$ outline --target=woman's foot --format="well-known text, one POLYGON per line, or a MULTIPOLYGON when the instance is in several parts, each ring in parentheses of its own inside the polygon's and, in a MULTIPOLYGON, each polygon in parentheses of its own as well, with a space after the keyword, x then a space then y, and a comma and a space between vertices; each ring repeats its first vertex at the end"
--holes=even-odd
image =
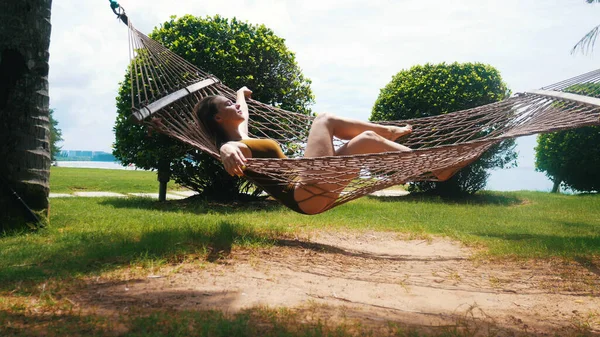
POLYGON ((389 140, 394 141, 399 138, 408 134, 412 133, 412 126, 407 124, 406 126, 402 127, 393 126, 389 126, 389 133, 385 138, 389 140))

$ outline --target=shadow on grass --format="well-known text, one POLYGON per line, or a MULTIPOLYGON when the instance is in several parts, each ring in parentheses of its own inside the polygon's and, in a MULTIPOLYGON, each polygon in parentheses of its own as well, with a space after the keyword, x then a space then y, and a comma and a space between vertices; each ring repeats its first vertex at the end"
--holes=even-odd
MULTIPOLYGON (((41 315, 8 312, 0 310, 0 333, 4 336, 24 337, 39 336, 154 336, 187 337, 205 336, 222 337, 236 336, 291 337, 327 336, 336 337, 362 336, 433 337, 510 336, 534 336, 526 325, 501 325, 480 309, 473 308, 448 314, 404 311, 400 308, 373 308, 344 305, 340 307, 331 305, 314 305, 282 309, 276 309, 265 307, 255 307, 236 312, 195 308, 190 309, 138 306, 138 308, 119 315, 68 313, 41 315)), ((568 326, 562 328, 554 326, 553 330, 563 336, 587 336, 590 330, 568 326)))
POLYGON ((403 255, 377 254, 356 250, 349 250, 331 245, 313 242, 309 242, 297 240, 281 239, 274 240, 274 245, 278 246, 302 248, 304 250, 311 250, 316 252, 342 255, 350 257, 356 257, 377 260, 400 261, 434 261, 438 262, 445 261, 455 261, 464 260, 467 258, 461 257, 447 257, 443 256, 429 257, 425 256, 403 255))
POLYGON ((413 193, 403 196, 366 196, 369 198, 384 202, 394 202, 417 203, 421 202, 447 204, 468 205, 483 205, 513 206, 516 205, 523 204, 524 201, 515 195, 490 193, 481 192, 474 195, 455 197, 445 197, 424 193, 413 193))
POLYGON ((211 228, 177 228, 143 232, 139 236, 125 232, 109 232, 99 231, 70 233, 68 238, 56 238, 55 249, 45 250, 43 256, 39 254, 36 243, 29 247, 20 247, 3 252, 3 260, 13 263, 0 271, 0 291, 9 291, 15 288, 16 283, 32 283, 43 282, 51 277, 66 278, 81 274, 92 274, 138 263, 174 263, 181 262, 190 257, 215 261, 230 254, 233 244, 262 245, 269 245, 275 242, 271 234, 258 233, 240 225, 227 222, 222 222, 211 228))
MULTIPOLYGON (((214 213, 223 214, 257 212, 288 211, 290 210, 273 199, 260 199, 251 201, 217 202, 195 197, 191 197, 181 200, 172 200, 164 202, 159 202, 149 198, 109 198, 100 202, 100 204, 112 206, 116 208, 145 209, 167 212, 183 212, 195 214, 201 214, 214 213)), ((455 197, 443 197, 422 193, 413 193, 403 196, 375 196, 369 195, 364 197, 384 202, 425 203, 451 204, 460 205, 479 205, 483 206, 488 205, 511 206, 524 204, 524 201, 515 195, 490 193, 483 192, 471 196, 455 197)))
POLYGON ((30 312, 20 311, 10 311, 0 310, 0 336, 24 337, 43 336, 115 336, 116 334, 110 331, 114 327, 110 323, 110 318, 97 315, 86 315, 71 313, 35 315, 30 312))
MULTIPOLYGON (((572 257, 587 256, 591 254, 600 255, 600 235, 578 236, 565 236, 531 233, 494 233, 486 232, 484 233, 471 233, 474 235, 487 238, 496 238, 508 241, 522 242, 522 247, 531 247, 532 250, 543 250, 543 255, 558 256, 568 256, 572 257)), ((582 224, 582 226, 593 228, 595 227, 588 224, 582 224)))
MULTIPOLYGON (((60 279, 64 278, 68 279, 76 275, 91 275, 124 267, 134 264, 150 264, 155 265, 163 263, 173 264, 195 259, 215 262, 230 255, 234 244, 250 246, 271 246, 292 247, 324 253, 381 260, 410 261, 430 261, 433 259, 404 255, 388 255, 349 250, 330 245, 278 237, 278 233, 262 233, 241 225, 228 222, 222 222, 210 228, 177 228, 143 232, 139 235, 126 232, 109 232, 99 231, 71 233, 66 237, 56 239, 55 247, 44 252, 43 256, 39 255, 38 243, 16 249, 9 249, 2 257, 12 263, 0 271, 0 291, 12 291, 21 284, 32 286, 52 278, 60 279)), ((453 257, 441 257, 432 260, 438 261, 458 259, 453 257)))
POLYGON ((584 267, 592 273, 600 277, 600 266, 598 266, 597 262, 600 262, 600 259, 596 262, 592 259, 588 257, 579 256, 574 258, 574 260, 582 266, 584 267))
POLYGON ((221 214, 242 213, 262 211, 275 211, 287 209, 275 200, 268 199, 264 199, 252 201, 238 201, 229 203, 208 201, 200 198, 192 197, 180 200, 172 200, 164 202, 159 202, 149 198, 109 198, 98 202, 103 205, 108 205, 117 208, 144 209, 161 211, 166 212, 183 212, 195 214, 199 214, 216 213, 221 214))

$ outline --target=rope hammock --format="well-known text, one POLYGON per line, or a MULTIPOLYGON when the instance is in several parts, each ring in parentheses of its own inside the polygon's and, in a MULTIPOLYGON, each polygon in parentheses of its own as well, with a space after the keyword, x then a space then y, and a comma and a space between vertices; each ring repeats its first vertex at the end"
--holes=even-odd
MULTIPOLYGON (((281 109, 250 99, 248 103, 250 117, 248 134, 253 138, 271 138, 279 143, 289 159, 268 159, 248 158, 245 177, 267 192, 305 180, 336 186, 339 197, 326 209, 329 209, 378 190, 408 182, 437 180, 433 172, 455 167, 461 163, 474 161, 493 145, 503 140, 532 134, 550 132, 600 124, 600 91, 591 94, 586 90, 586 96, 577 93, 577 88, 585 88, 600 82, 600 69, 547 87, 518 94, 503 101, 452 113, 430 117, 397 121, 375 122, 385 125, 403 126, 408 123, 414 127, 411 135, 401 139, 402 144, 412 148, 413 152, 389 152, 363 155, 301 158, 313 117, 281 109), (358 172, 359 176, 350 182, 344 177, 358 172), (261 184, 262 180, 254 177, 269 177, 270 184, 261 184)), ((219 152, 211 138, 202 130, 196 117, 192 112, 195 104, 206 95, 221 95, 235 102, 237 93, 223 84, 218 78, 196 67, 134 28, 122 9, 109 0, 114 11, 129 28, 131 92, 133 117, 159 131, 220 159, 219 152), (161 123, 153 122, 157 117, 161 123)), ((340 146, 345 142, 334 138, 334 146, 340 146)))

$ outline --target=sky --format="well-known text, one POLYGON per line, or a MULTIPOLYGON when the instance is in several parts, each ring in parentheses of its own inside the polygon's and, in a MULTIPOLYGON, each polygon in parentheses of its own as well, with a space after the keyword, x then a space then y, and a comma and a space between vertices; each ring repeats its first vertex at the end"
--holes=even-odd
MULTIPOLYGON (((212 1, 184 0, 171 1, 155 0, 117 0, 138 30, 147 33, 174 15, 192 14, 199 17, 218 15, 267 26, 286 41, 304 75, 312 81, 311 87, 317 103, 311 108, 316 112, 331 112, 342 116, 367 120, 380 90, 400 71, 424 63, 481 62, 497 68, 513 93, 539 88, 598 68, 600 64, 593 54, 570 54, 573 45, 600 22, 600 4, 587 4, 585 0, 511 0, 499 1, 465 0, 444 1, 438 0, 228 0, 212 1)), ((79 1, 73 0, 53 1, 49 83, 51 108, 63 134, 63 150, 81 150, 110 151, 115 140, 113 131, 116 115, 115 99, 129 60, 127 29, 112 13, 108 0, 79 1)), ((489 183, 495 190, 512 190, 517 189, 548 190, 552 186, 542 173, 533 171, 535 136, 518 138, 519 169, 494 171, 489 183)))

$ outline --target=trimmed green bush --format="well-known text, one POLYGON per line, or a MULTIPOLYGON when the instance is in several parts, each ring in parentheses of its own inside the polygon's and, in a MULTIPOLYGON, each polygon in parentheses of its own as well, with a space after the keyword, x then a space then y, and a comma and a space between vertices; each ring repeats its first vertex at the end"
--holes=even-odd
MULTIPOLYGON (((187 15, 180 18, 173 17, 152 32, 151 37, 199 68, 216 76, 233 89, 246 86, 253 90, 253 99, 289 110, 310 114, 309 106, 314 100, 310 86, 310 80, 304 77, 296 62, 294 53, 288 50, 283 39, 275 35, 273 31, 263 25, 254 25, 234 19, 229 19, 218 16, 202 18, 187 15)), ((214 159, 163 135, 149 132, 145 126, 134 123, 130 118, 130 94, 129 75, 126 74, 117 99, 118 116, 115 125, 116 140, 113 153, 118 160, 125 164, 132 163, 143 169, 159 169, 159 180, 168 181, 172 176, 177 183, 204 194, 207 198, 216 198, 223 200, 238 198, 240 193, 251 191, 245 181, 236 177, 230 177, 214 159)))
MULTIPOLYGON (((499 71, 491 66, 479 63, 422 64, 399 72, 392 79, 381 91, 374 105, 370 119, 374 121, 383 120, 400 120, 433 116, 471 108, 503 100, 510 95, 510 91, 502 80, 499 71)), ((430 192, 442 195, 451 195, 472 194, 484 188, 489 175, 486 170, 494 168, 501 168, 516 164, 517 155, 514 151, 515 144, 514 140, 507 140, 491 148, 476 162, 464 168, 447 182, 424 182, 412 183, 408 190, 430 192)))

